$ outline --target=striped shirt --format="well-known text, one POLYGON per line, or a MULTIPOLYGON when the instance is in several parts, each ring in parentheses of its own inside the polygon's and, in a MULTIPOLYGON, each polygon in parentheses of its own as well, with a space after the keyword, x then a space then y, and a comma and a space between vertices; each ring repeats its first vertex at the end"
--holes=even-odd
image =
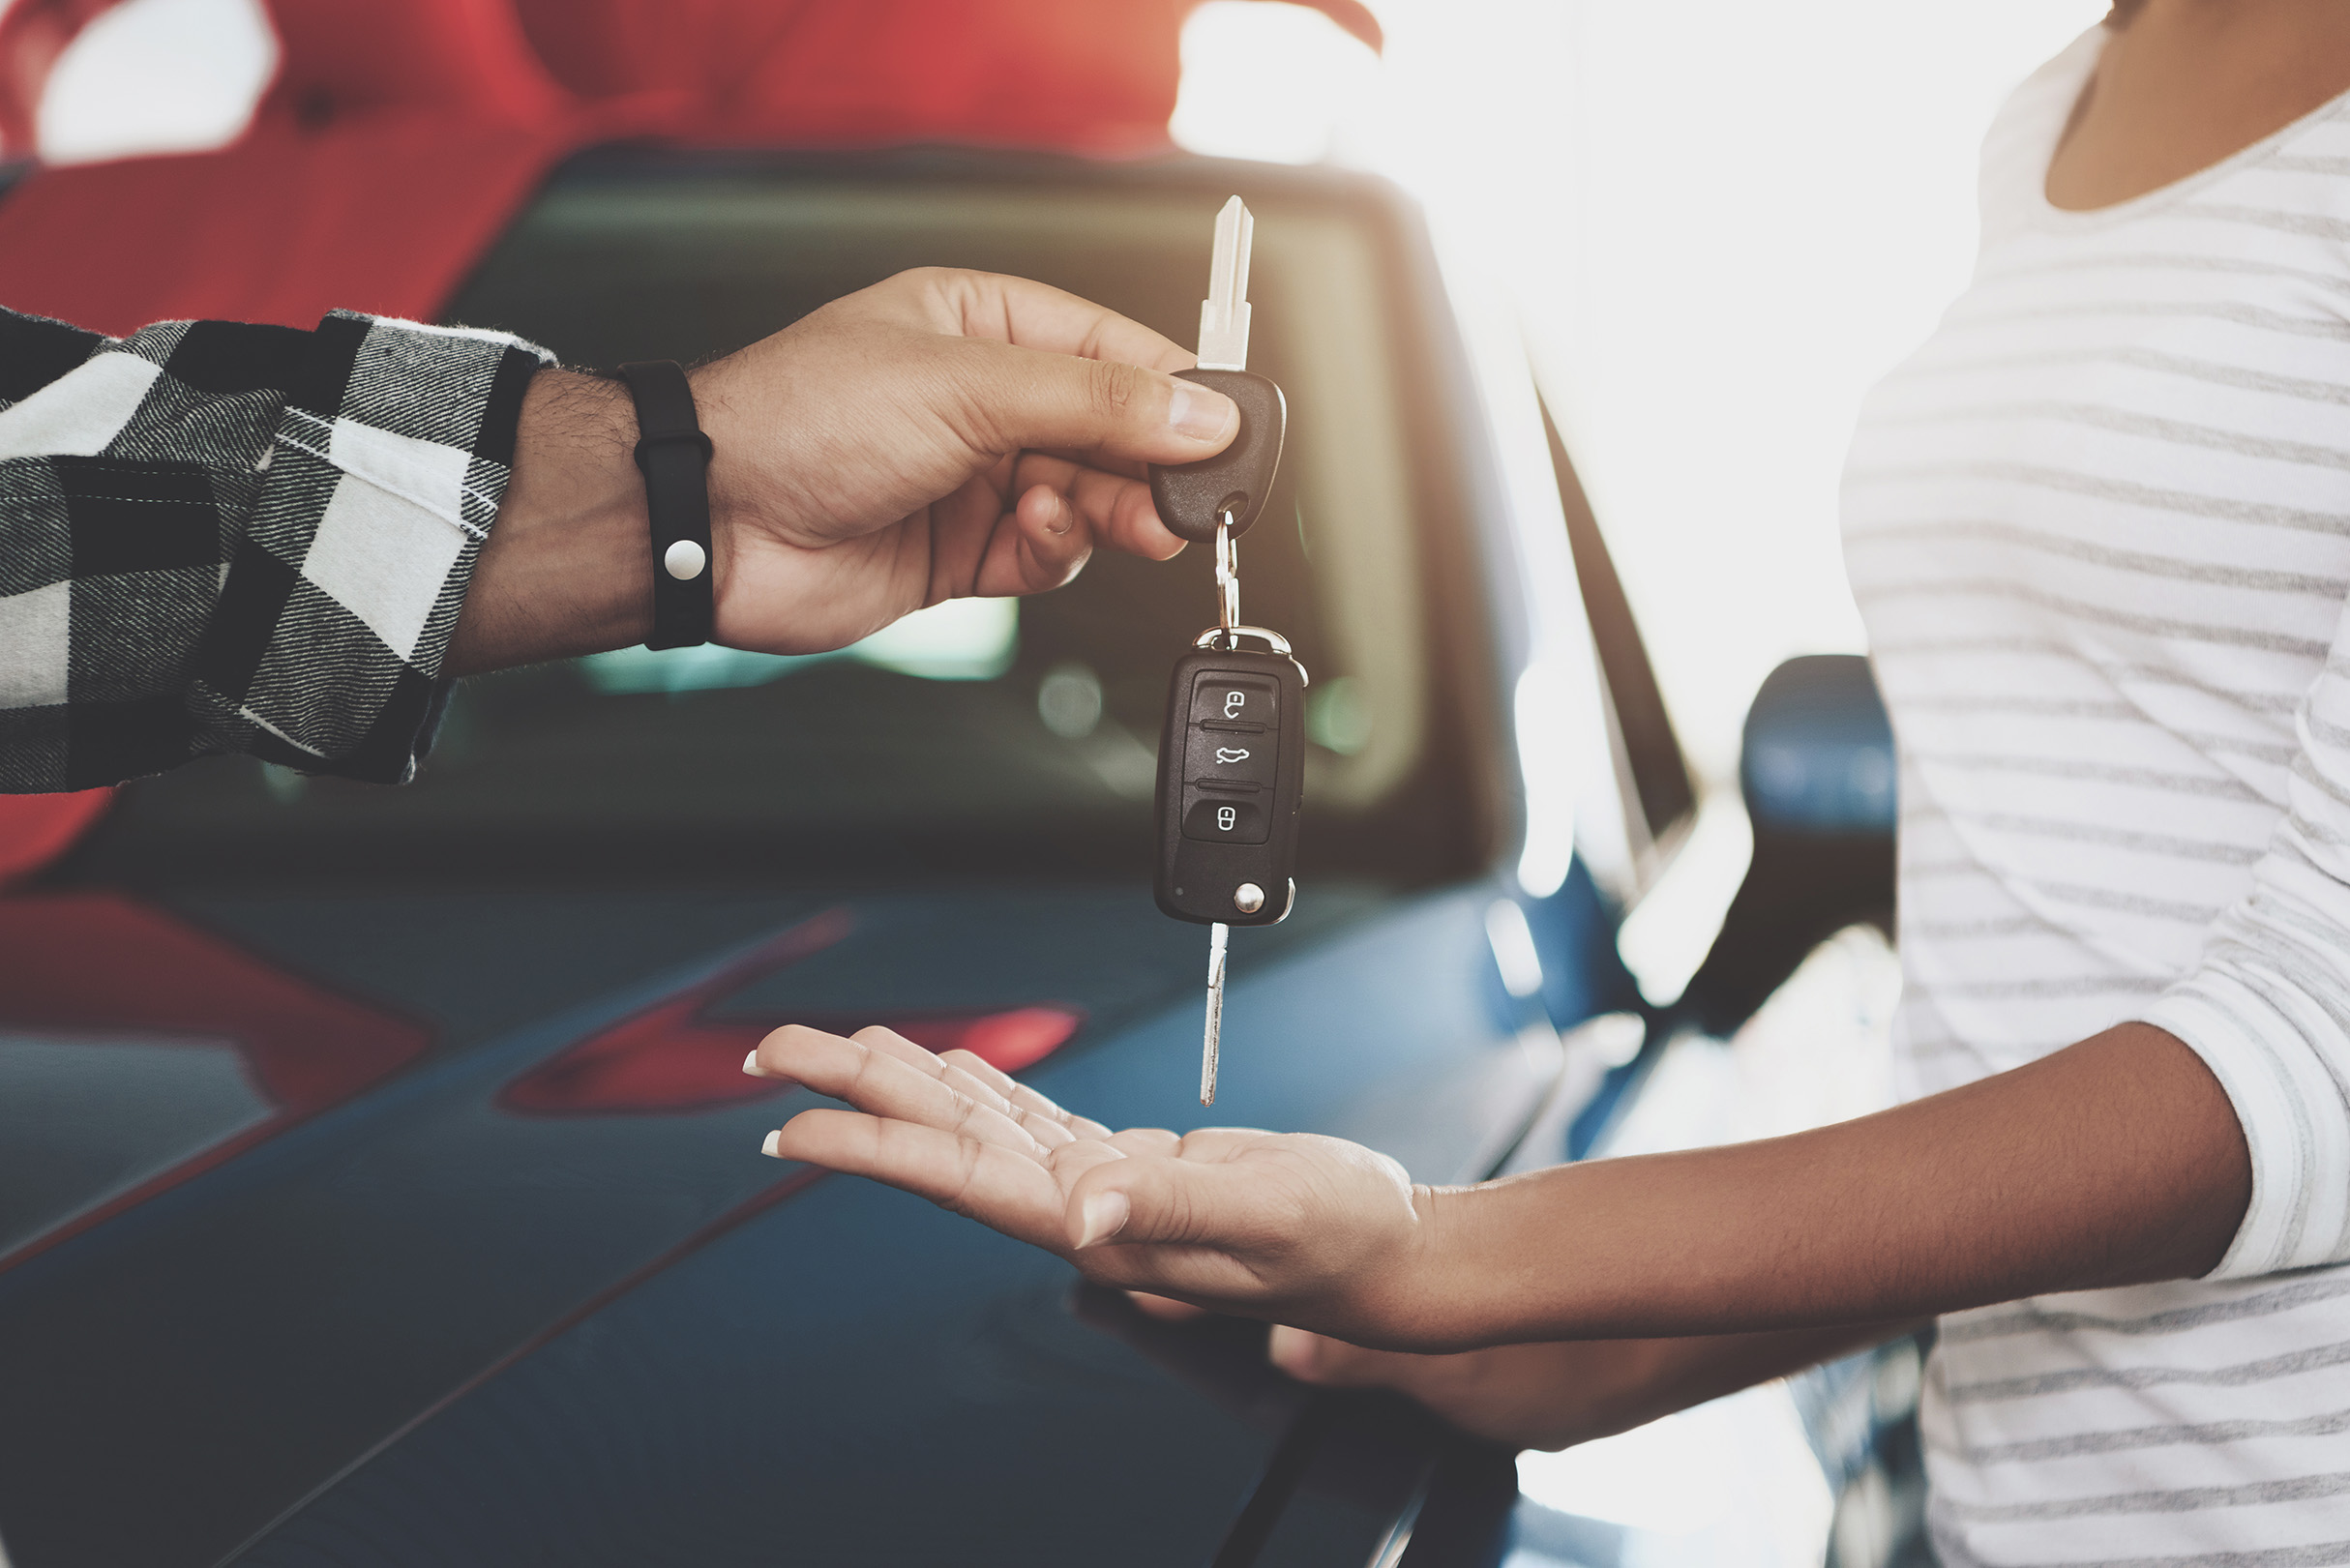
POLYGON ((1901 747, 1900 935, 1906 985, 1895 1034, 1903 1093, 1920 1096, 2015 1066, 2125 1021, 2149 1020, 2182 1038, 2213 1068, 2245 1125, 2255 1175, 2250 1210, 2220 1266, 2206 1280, 2041 1297, 1945 1318, 1923 1409, 1933 1538, 1944 1564, 2350 1564, 2350 97, 2336 101, 2214 168, 2120 206, 2067 214, 2043 198, 2045 169, 2106 36, 2086 35, 2021 87, 1996 121, 1983 152, 1981 253, 1974 280, 1925 345, 1871 394, 1855 441, 1844 489, 1846 557, 1901 747))

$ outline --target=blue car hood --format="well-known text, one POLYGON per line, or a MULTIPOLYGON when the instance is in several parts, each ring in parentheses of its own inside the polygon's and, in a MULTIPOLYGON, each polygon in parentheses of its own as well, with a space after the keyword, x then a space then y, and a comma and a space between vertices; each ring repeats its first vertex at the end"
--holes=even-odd
MULTIPOLYGON (((112 949, 0 980, 0 1142, 45 1150, 46 1184, 0 1201, 0 1534, 18 1568, 250 1561, 646 1561, 649 1538, 698 1542, 692 1561, 770 1561, 779 1510, 823 1560, 927 1560, 931 1510, 893 1507, 911 1475, 1014 1560, 1055 1560, 1036 1532, 1044 1500, 1091 1487, 1097 1504, 1055 1514, 1128 1561, 1202 1561, 1250 1490, 1278 1431, 1122 1338, 1115 1309, 1073 1307, 1066 1265, 899 1194, 761 1158, 760 1137, 818 1097, 740 1077, 738 1043, 780 1021, 896 1022, 919 1038, 1009 1051, 1045 1091, 1114 1124, 1194 1126, 1203 932, 1162 919, 1140 891, 1086 888, 886 894, 236 895, 151 903, 94 893, 0 900, 21 931, 111 932, 112 949)), ((1527 1048, 1484 944, 1482 889, 1402 899, 1321 889, 1287 927, 1238 935, 1219 1122, 1345 1133, 1389 1150, 1426 1180, 1471 1175, 1515 1134, 1556 1064, 1527 1048)))

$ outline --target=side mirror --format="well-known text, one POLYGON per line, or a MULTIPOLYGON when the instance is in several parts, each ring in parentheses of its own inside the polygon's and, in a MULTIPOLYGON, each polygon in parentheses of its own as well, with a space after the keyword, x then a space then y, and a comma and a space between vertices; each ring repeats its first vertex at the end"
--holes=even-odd
POLYGON ((1896 764, 1889 722, 1865 659, 1851 654, 1792 658, 1775 668, 1758 690, 1744 724, 1740 776, 1741 794, 1758 836, 1787 834, 1810 838, 1890 837, 1896 824, 1896 764))
POLYGON ((1708 1034, 1726 1035, 1746 1021, 1820 941, 1852 924, 1872 923, 1892 934, 1897 767, 1889 722, 1865 659, 1849 654, 1792 658, 1773 670, 1756 694, 1745 724, 1740 779, 1755 843, 1750 865, 1708 957, 1688 986, 1677 1010, 1708 1034))

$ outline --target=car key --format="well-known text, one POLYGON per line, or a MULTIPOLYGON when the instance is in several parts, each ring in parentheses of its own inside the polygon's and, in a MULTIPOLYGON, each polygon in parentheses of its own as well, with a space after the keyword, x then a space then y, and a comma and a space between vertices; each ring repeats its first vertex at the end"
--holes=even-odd
POLYGON ((1198 370, 1177 373, 1231 396, 1240 408, 1240 428, 1224 453, 1200 462, 1151 469, 1151 487, 1160 517, 1179 537, 1214 545, 1220 618, 1175 666, 1160 748, 1156 794, 1159 847, 1154 878, 1155 902, 1169 916, 1211 926, 1200 1100, 1212 1106, 1216 1094, 1224 984, 1231 926, 1277 924, 1294 904, 1295 836, 1302 792, 1304 670, 1280 634, 1241 624, 1235 541, 1261 513, 1279 464, 1287 404, 1277 384, 1245 370, 1250 308, 1245 297, 1253 220, 1236 195, 1217 217, 1209 298, 1203 304, 1198 370))
POLYGON ((1277 383, 1246 370, 1250 318, 1246 293, 1254 220, 1237 194, 1229 199, 1216 220, 1209 298, 1203 302, 1196 369, 1175 374, 1231 397, 1239 409, 1240 428, 1222 454, 1191 463, 1150 467, 1150 486, 1160 518, 1178 536, 1195 543, 1212 543, 1222 530, 1235 540, 1247 531, 1262 511, 1278 467, 1286 427, 1286 400, 1277 383))

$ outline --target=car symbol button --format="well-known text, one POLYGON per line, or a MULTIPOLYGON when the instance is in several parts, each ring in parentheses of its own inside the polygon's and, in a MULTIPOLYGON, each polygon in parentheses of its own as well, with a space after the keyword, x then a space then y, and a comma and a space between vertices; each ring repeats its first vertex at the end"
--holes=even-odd
POLYGON ((1188 730, 1185 775, 1187 783, 1228 782, 1270 788, 1276 782, 1279 733, 1274 730, 1240 731, 1201 725, 1188 730))

